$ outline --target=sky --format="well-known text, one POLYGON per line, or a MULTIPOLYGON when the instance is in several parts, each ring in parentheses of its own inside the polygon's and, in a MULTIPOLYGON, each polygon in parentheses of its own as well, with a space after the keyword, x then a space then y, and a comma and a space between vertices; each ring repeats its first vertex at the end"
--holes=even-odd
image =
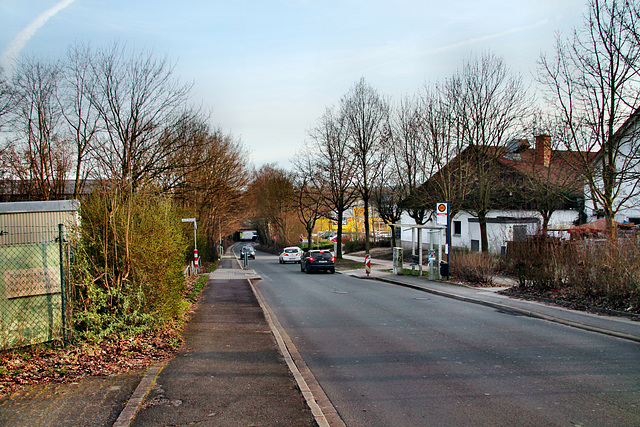
POLYGON ((552 55, 557 33, 567 35, 582 24, 587 0, 388 0, 253 0, 180 0, 0 0, 0 63, 6 70, 14 60, 27 56, 45 59, 62 58, 69 46, 77 42, 88 43, 96 49, 116 41, 134 49, 150 51, 175 63, 175 76, 185 83, 193 83, 192 101, 210 111, 210 123, 241 140, 256 168, 268 162, 288 168, 297 148, 310 138, 308 134, 327 107, 337 105, 344 94, 362 77, 381 94, 397 102, 402 96, 416 94, 425 85, 451 76, 470 56, 490 52, 502 57, 513 72, 521 74, 525 82, 532 82, 537 69, 536 62, 542 54, 552 55))

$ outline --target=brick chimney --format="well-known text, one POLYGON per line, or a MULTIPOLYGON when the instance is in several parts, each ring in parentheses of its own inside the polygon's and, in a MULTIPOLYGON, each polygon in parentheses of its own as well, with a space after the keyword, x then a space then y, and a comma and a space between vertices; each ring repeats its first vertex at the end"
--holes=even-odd
POLYGON ((536 162, 544 165, 545 166, 549 166, 551 157, 551 144, 550 135, 542 134, 535 137, 536 142, 535 144, 535 148, 536 162))

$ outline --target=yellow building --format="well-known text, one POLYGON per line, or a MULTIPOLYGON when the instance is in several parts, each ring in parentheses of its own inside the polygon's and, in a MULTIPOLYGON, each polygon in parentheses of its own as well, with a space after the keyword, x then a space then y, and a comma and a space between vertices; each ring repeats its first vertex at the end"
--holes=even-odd
MULTIPOLYGON (((357 239, 364 240, 364 234, 365 230, 364 223, 364 207, 354 207, 349 209, 344 213, 342 231, 344 235, 348 235, 355 240, 357 239)), ((386 237, 390 236, 391 230, 389 226, 380 218, 370 214, 369 222, 371 235, 375 237, 386 237)), ((329 218, 322 218, 316 222, 314 233, 320 233, 321 239, 326 235, 327 240, 330 233, 337 232, 338 226, 337 221, 329 218)))

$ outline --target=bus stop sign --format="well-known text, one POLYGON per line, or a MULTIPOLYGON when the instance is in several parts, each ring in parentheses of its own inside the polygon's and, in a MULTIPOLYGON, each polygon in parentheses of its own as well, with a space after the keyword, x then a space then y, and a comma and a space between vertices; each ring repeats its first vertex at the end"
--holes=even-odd
POLYGON ((437 203, 436 210, 436 224, 439 225, 448 225, 449 204, 447 203, 437 203))

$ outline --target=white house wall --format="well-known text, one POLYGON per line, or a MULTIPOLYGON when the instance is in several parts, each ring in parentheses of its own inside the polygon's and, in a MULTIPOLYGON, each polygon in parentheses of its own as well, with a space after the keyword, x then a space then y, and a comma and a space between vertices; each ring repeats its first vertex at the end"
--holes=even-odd
MULTIPOLYGON (((633 170, 629 172, 634 176, 638 176, 640 169, 638 153, 640 143, 637 139, 639 132, 639 123, 636 119, 630 130, 631 138, 627 137, 625 141, 621 144, 616 162, 616 166, 619 171, 625 168, 625 159, 627 164, 633 166, 633 170)), ((626 182, 620 190, 619 197, 619 201, 627 197, 632 196, 628 201, 621 206, 615 220, 622 223, 627 222, 634 222, 635 219, 640 218, 640 197, 638 194, 640 190, 637 178, 634 182, 626 182)))
MULTIPOLYGON (((635 181, 625 182, 619 190, 614 203, 614 208, 619 206, 617 214, 615 216, 615 221, 622 223, 635 222, 640 218, 640 189, 640 184, 636 179, 635 181), (631 198, 623 204, 619 205, 629 194, 633 194, 631 198)), ((640 121, 636 120, 629 130, 628 135, 632 135, 632 138, 627 137, 621 145, 616 160, 616 167, 619 171, 626 168, 625 162, 633 167, 632 174, 636 176, 640 175, 640 162, 637 157, 640 149, 640 142, 636 139, 640 132, 638 128, 640 121)), ((596 215, 596 206, 594 201, 590 196, 590 190, 587 185, 585 189, 587 219, 589 222, 600 218, 596 215)), ((602 182, 598 181, 597 185, 602 188, 602 182)), ((598 166, 597 161, 594 166, 598 166)))
MULTIPOLYGON (((490 251, 499 254, 508 241, 513 241, 514 225, 521 225, 526 226, 526 235, 534 235, 539 233, 542 222, 542 218, 539 213, 532 211, 491 211, 487 217, 497 221, 497 218, 512 218, 513 222, 506 219, 501 222, 487 222, 487 235, 490 251), (515 218, 524 218, 534 222, 525 223, 515 218)), ((479 223, 475 221, 475 217, 466 212, 460 212, 451 221, 452 233, 452 247, 472 249, 472 240, 479 244, 481 240, 479 223), (454 234, 454 226, 453 221, 460 221, 461 229, 459 234, 454 234)), ((570 210, 555 211, 550 219, 549 229, 566 229, 572 226, 574 222, 578 217, 578 212, 570 210)), ((402 234, 402 244, 405 250, 409 250, 412 242, 411 228, 403 227, 402 234)), ((550 231, 549 234, 568 239, 568 233, 560 231, 550 231)), ((404 224, 416 224, 405 212, 401 221, 404 224)), ((423 248, 427 248, 428 241, 427 232, 423 230, 423 248)), ((425 225, 435 225, 435 221, 430 221, 425 225)))

